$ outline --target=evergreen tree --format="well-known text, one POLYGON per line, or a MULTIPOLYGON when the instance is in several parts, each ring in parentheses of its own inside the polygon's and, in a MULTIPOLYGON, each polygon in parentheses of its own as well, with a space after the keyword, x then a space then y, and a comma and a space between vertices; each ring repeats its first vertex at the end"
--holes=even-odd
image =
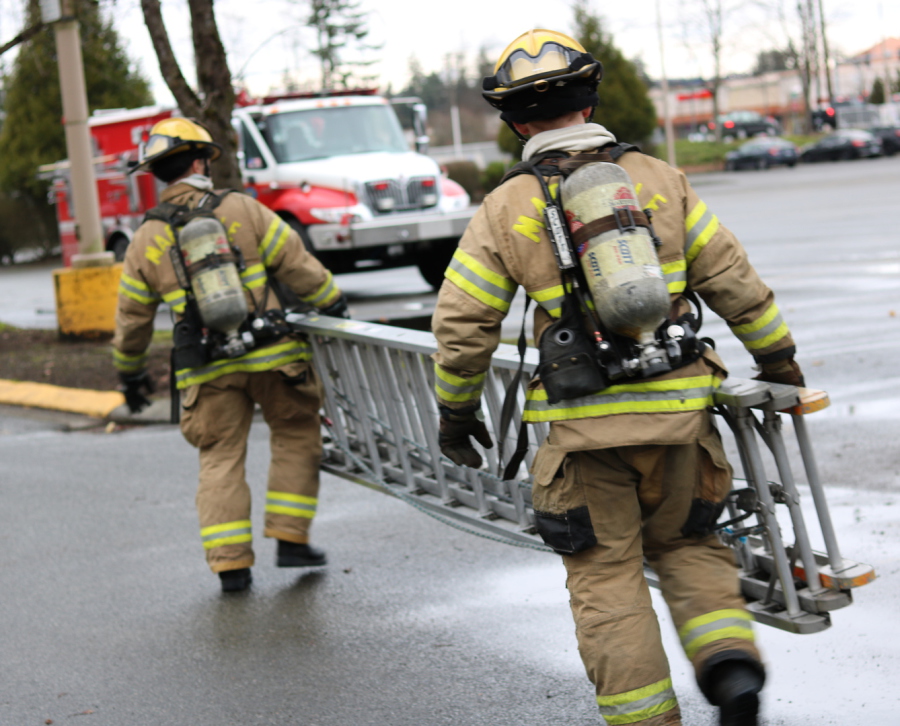
POLYGON ((323 90, 341 87, 347 89, 354 80, 365 84, 377 79, 377 74, 362 75, 359 70, 370 66, 376 61, 372 60, 347 61, 343 52, 353 43, 359 51, 376 50, 380 47, 366 45, 364 42, 369 33, 367 13, 360 10, 361 3, 355 0, 310 0, 310 13, 307 20, 307 25, 315 30, 317 47, 311 52, 320 59, 321 69, 321 85, 323 90))
MULTIPOLYGON (((0 135, 0 188, 29 195, 43 202, 46 185, 36 178, 37 166, 66 158, 66 151, 55 41, 52 29, 47 29, 22 46, 8 78, 3 80, 6 88, 5 107, 6 115, 0 135)), ((110 19, 102 16, 98 4, 89 0, 75 0, 75 15, 79 19, 88 104, 90 112, 102 108, 130 108, 151 104, 153 100, 148 82, 131 64, 110 19)), ((39 0, 28 0, 26 26, 40 20, 39 0)))
POLYGON ((885 85, 880 77, 875 79, 868 101, 872 104, 882 104, 886 103, 885 85))
POLYGON ((657 123, 655 109, 648 95, 647 87, 640 77, 634 63, 626 59, 619 49, 615 47, 610 36, 604 31, 601 19, 590 10, 588 0, 576 0, 573 6, 574 16, 574 36, 594 58, 600 60, 603 66, 603 78, 598 90, 599 102, 594 119, 614 134, 618 141, 634 143, 644 141, 649 138, 657 123))

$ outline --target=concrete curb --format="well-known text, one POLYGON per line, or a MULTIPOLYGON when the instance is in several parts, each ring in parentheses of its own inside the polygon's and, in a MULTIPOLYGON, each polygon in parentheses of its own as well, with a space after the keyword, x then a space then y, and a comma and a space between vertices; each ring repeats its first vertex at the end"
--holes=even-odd
POLYGON ((117 391, 99 391, 71 388, 41 383, 5 380, 0 379, 0 404, 47 409, 79 414, 101 419, 108 419, 117 423, 170 423, 170 402, 168 398, 154 401, 143 411, 137 414, 132 414, 125 404, 124 395, 117 391))

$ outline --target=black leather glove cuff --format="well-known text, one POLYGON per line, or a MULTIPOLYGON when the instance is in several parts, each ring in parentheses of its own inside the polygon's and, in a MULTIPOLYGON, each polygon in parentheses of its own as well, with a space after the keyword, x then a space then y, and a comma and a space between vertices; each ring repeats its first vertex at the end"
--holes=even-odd
POLYGON ((350 318, 347 301, 345 297, 341 295, 336 302, 325 308, 320 309, 319 312, 323 315, 348 319, 350 318))

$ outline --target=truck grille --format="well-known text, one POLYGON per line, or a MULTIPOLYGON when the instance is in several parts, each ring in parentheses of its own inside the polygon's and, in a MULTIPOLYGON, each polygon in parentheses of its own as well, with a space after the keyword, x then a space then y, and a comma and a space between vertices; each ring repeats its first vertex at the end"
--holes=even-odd
POLYGON ((394 211, 403 210, 421 209, 435 206, 438 200, 437 193, 437 180, 433 177, 413 177, 407 183, 404 189, 397 180, 383 180, 366 183, 366 188, 373 210, 378 213, 389 213, 394 211))

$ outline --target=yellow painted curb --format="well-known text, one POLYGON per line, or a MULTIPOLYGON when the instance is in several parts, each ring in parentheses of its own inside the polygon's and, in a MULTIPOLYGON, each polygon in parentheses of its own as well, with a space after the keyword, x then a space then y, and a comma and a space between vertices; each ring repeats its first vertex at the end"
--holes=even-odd
POLYGON ((70 388, 41 383, 0 380, 0 404, 24 406, 57 410, 82 414, 99 418, 105 418, 116 408, 126 402, 122 393, 115 391, 98 391, 70 388))

